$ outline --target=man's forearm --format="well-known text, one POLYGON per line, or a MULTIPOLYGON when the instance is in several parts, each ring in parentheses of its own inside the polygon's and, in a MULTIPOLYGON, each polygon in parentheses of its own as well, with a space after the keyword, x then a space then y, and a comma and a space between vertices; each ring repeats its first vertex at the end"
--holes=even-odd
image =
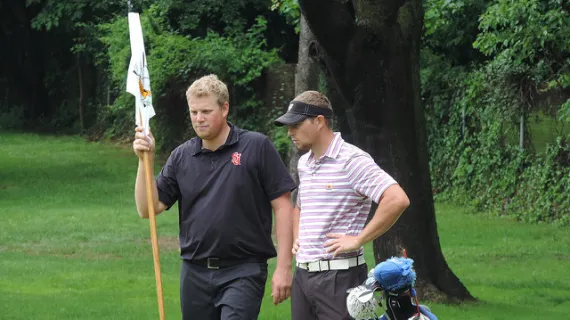
MULTIPOLYGON (((146 189, 146 180, 143 160, 139 160, 135 188, 135 199, 138 213, 141 217, 145 218, 149 218, 148 207, 148 203, 146 189)), ((156 209, 158 206, 158 193, 155 180, 151 178, 155 176, 152 168, 154 168, 154 157, 150 155, 151 179, 151 187, 153 194, 153 199, 155 211, 157 215, 156 209)))
POLYGON ((293 241, 297 240, 298 239, 299 231, 300 211, 301 210, 297 207, 295 207, 293 211, 293 241))
POLYGON ((277 267, 291 269, 292 265, 292 254, 291 250, 293 243, 293 222, 291 216, 292 215, 291 210, 283 208, 275 212, 276 227, 277 249, 277 267))
POLYGON ((389 230, 398 219, 402 213, 409 205, 409 201, 406 197, 402 198, 398 197, 397 198, 385 199, 385 201, 381 201, 376 210, 373 217, 362 231, 358 237, 361 244, 361 246, 377 238, 389 230))

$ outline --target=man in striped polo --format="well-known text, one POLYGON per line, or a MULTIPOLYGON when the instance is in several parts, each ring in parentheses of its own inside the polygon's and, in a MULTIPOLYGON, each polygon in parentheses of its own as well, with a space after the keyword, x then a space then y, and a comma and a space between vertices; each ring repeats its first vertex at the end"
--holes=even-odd
POLYGON ((396 221, 410 203, 406 194, 393 178, 379 167, 369 154, 343 140, 340 134, 332 130, 332 107, 327 97, 317 91, 306 91, 297 96, 290 104, 287 112, 275 121, 276 126, 288 126, 288 134, 298 149, 308 151, 298 161, 299 184, 297 203, 293 219, 295 243, 292 250, 296 257, 297 267, 294 276, 291 295, 293 320, 324 319, 329 320, 350 319, 346 306, 347 289, 361 285, 367 276, 367 268, 363 254, 363 245, 385 233, 396 221), (378 205, 371 221, 365 226, 373 200, 378 205))

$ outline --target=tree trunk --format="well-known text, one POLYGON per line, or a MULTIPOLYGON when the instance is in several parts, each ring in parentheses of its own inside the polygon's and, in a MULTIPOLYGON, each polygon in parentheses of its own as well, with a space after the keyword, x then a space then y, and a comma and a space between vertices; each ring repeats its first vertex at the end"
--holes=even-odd
POLYGON ((3 62, 7 69, 7 74, 13 76, 8 78, 13 82, 9 90, 17 89, 18 95, 18 103, 22 104, 24 121, 29 127, 33 127, 34 123, 41 117, 48 117, 53 110, 48 103, 48 95, 44 83, 44 43, 46 35, 34 30, 31 26, 31 19, 38 14, 37 8, 28 7, 23 1, 14 1, 3 10, 10 17, 8 21, 12 23, 14 30, 6 35, 13 46, 14 52, 6 51, 7 55, 11 55, 7 61, 13 61, 7 63, 3 62))
MULTIPOLYGON (((315 43, 315 39, 303 15, 301 15, 300 20, 299 49, 298 56, 298 60, 296 68, 295 81, 295 95, 308 90, 317 90, 318 86, 318 82, 319 68, 315 60, 311 58, 311 46, 315 43)), ((300 157, 303 153, 298 150, 293 144, 291 144, 290 153, 289 170, 292 177, 296 184, 300 183, 297 170, 297 164, 300 157)), ((297 188, 293 192, 291 198, 294 205, 296 203, 297 195, 297 188)))
POLYGON ((409 257, 413 259, 418 278, 416 285, 421 298, 459 300, 469 300, 474 299, 465 287, 449 268, 443 256, 439 243, 429 170, 429 160, 425 123, 420 97, 419 54, 423 15, 421 0, 356 0, 352 1, 330 0, 299 0, 301 9, 321 48, 321 58, 340 92, 350 107, 343 110, 354 144, 369 152, 379 165, 396 179, 409 196, 411 205, 392 228, 373 242, 376 263, 402 253, 402 249, 406 249, 409 257))
POLYGON ((80 125, 80 131, 82 135, 84 132, 85 125, 84 118, 84 108, 83 103, 84 89, 82 72, 82 68, 80 58, 81 53, 77 53, 76 58, 77 58, 76 63, 78 74, 78 87, 79 91, 78 104, 79 117, 80 125))

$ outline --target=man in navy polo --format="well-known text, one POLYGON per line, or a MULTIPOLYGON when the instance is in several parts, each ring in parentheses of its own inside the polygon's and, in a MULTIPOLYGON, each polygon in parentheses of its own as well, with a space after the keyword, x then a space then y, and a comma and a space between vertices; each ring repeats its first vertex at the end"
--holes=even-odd
MULTIPOLYGON (((290 193, 296 186, 272 142, 262 134, 241 129, 228 122, 229 96, 226 85, 213 74, 196 80, 186 92, 192 124, 197 136, 180 145, 173 151, 153 184, 156 214, 160 213, 178 202, 181 252, 182 263, 181 267, 180 294, 183 320, 194 319, 257 319, 267 278, 267 260, 277 256, 277 265, 272 280, 272 295, 274 304, 280 303, 289 297, 292 283, 292 205, 290 201, 290 193), (278 247, 277 253, 271 237, 272 223, 272 210, 275 216, 278 247)), ((140 216, 147 219, 148 213, 142 152, 147 150, 154 160, 154 140, 152 136, 146 138, 141 128, 137 128, 133 148, 139 159, 135 190, 136 205, 140 216)))

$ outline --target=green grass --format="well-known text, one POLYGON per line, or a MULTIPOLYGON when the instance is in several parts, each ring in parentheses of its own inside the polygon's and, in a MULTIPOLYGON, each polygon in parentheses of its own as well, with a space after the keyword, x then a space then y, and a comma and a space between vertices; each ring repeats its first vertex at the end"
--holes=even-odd
MULTIPOLYGON (((28 134, 0 133, 0 219, 0 319, 158 319, 148 220, 138 219, 133 198, 133 189, 137 160, 128 148, 99 143, 87 143, 76 137, 53 137, 28 134)), ((461 208, 448 204, 438 204, 437 215, 441 246, 450 266, 480 303, 461 305, 428 304, 440 319, 565 319, 570 312, 570 238, 567 229, 548 225, 525 225, 481 214, 472 216, 461 208)), ((178 290, 179 262, 177 243, 177 213, 174 209, 158 217, 158 230, 161 240, 161 262, 166 313, 167 319, 180 319, 178 290)), ((269 297, 269 280, 260 319, 289 319, 289 301, 274 308, 269 297)), ((372 261, 371 250, 367 248, 368 261, 372 261)))

